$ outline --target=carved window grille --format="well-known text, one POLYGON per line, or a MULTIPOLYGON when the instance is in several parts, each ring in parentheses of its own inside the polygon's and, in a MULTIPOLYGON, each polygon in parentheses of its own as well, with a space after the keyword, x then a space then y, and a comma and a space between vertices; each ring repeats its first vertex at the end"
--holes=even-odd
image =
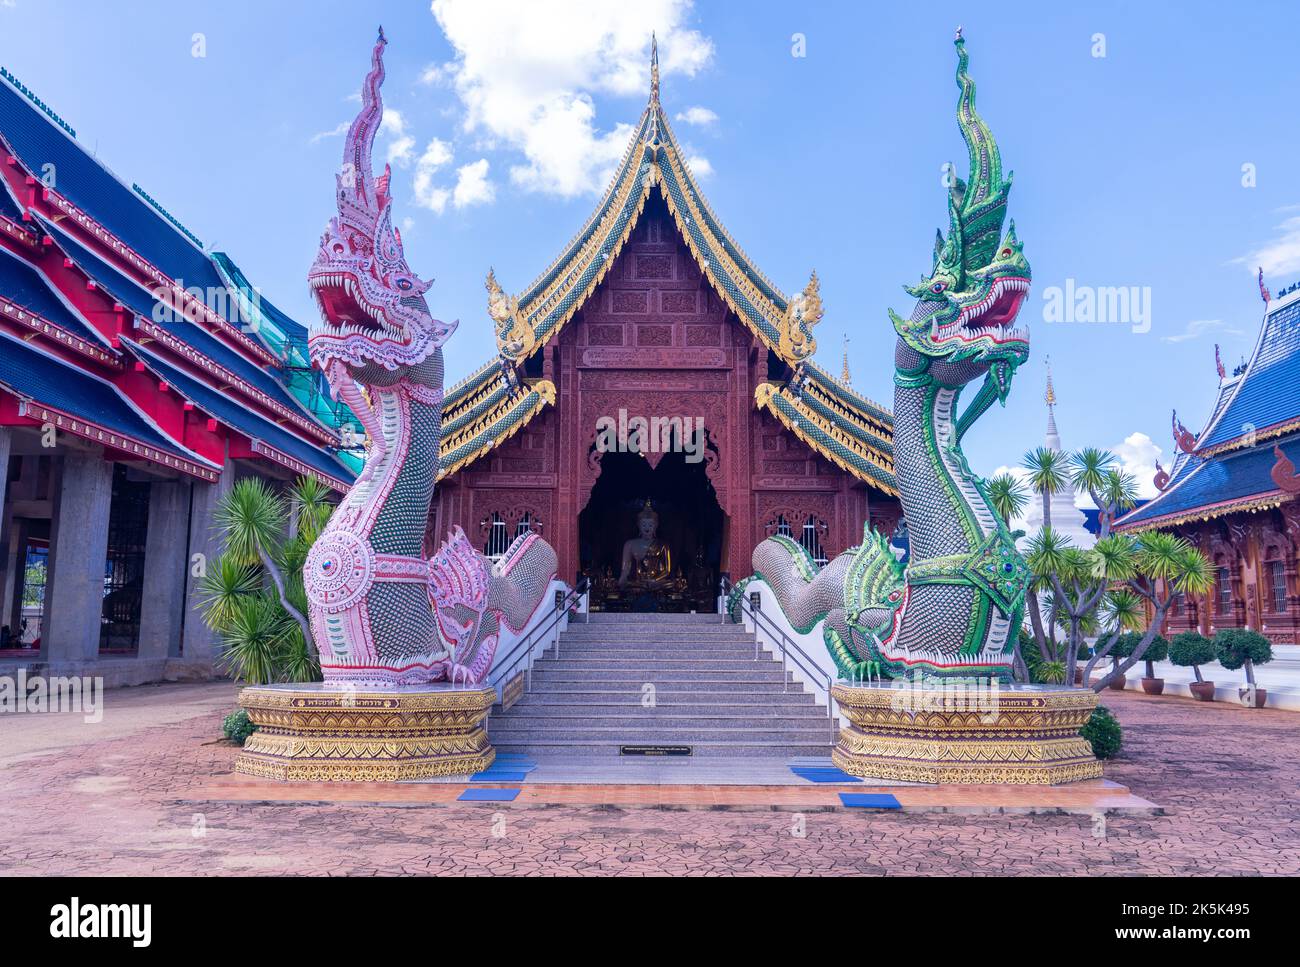
POLYGON ((503 556, 513 540, 513 536, 509 532, 507 523, 499 512, 493 512, 492 517, 487 529, 487 537, 484 549, 485 556, 492 560, 496 560, 503 556))
POLYGON ((1217 614, 1225 616, 1232 614, 1232 598, 1231 575, 1230 569, 1226 567, 1219 567, 1217 581, 1216 610, 1217 614))
POLYGON ((1282 560, 1274 560, 1269 563, 1269 570, 1271 589, 1271 610, 1275 613, 1281 613, 1287 611, 1287 588, 1285 564, 1282 560))
POLYGON ((512 528, 509 521, 499 512, 494 511, 490 521, 485 522, 487 534, 483 553, 491 560, 499 560, 517 538, 526 534, 541 531, 542 522, 534 517, 531 511, 524 511, 512 528))
POLYGON ((823 566, 828 562, 821 536, 827 531, 827 524, 813 515, 808 515, 802 525, 791 525, 785 514, 778 514, 776 518, 767 525, 768 533, 788 537, 797 541, 803 547, 818 566, 823 566))

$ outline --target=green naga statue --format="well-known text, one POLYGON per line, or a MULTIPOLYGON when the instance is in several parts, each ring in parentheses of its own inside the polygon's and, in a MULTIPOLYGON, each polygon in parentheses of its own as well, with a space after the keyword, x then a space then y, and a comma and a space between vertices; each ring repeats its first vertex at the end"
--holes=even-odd
POLYGON ((801 545, 782 535, 765 540, 753 552, 754 576, 767 582, 795 627, 806 632, 824 618, 825 641, 842 677, 852 680, 917 671, 926 675, 1012 677, 1014 635, 1021 624, 1029 572, 1005 523, 993 508, 983 481, 972 473, 960 445, 964 435, 995 400, 1005 404, 1015 370, 1029 358, 1028 332, 1013 325, 1030 286, 1030 270, 1012 224, 1002 236, 1011 175, 1004 180, 998 146, 975 106, 975 85, 967 73, 968 57, 960 29, 957 33, 958 122, 969 152, 968 179, 953 178, 948 197, 949 232, 938 234, 930 274, 905 290, 918 300, 909 318, 889 312, 896 333, 894 415, 896 476, 909 532, 910 562, 905 569, 892 553, 885 535, 865 529, 863 542, 819 569, 801 545), (957 401, 965 388, 982 377, 981 386, 960 414, 957 401))

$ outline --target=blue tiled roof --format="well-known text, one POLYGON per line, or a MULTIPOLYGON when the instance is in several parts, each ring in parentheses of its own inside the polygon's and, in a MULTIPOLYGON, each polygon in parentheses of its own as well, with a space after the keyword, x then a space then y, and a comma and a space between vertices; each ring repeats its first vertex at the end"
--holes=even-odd
POLYGON ((1249 428, 1262 429, 1300 417, 1300 299, 1294 299, 1267 314, 1260 337, 1245 373, 1223 411, 1197 442, 1198 449, 1216 446, 1242 436, 1249 428))
MULTIPOLYGON (((1160 518, 1183 514, 1204 507, 1274 493, 1278 490, 1269 473, 1277 460, 1273 452, 1274 440, 1257 447, 1215 455, 1207 460, 1191 460, 1179 480, 1174 481, 1158 496, 1121 519, 1120 525, 1126 527, 1160 518)), ((1295 437, 1289 442, 1282 442, 1283 449, 1294 459, 1300 462, 1300 447, 1295 437)))
MULTIPOLYGON (((206 293, 225 288, 210 259, 132 189, 121 182, 39 111, 29 100, 6 82, 0 82, 0 130, 26 168, 39 176, 48 164, 54 164, 57 192, 88 213, 147 260, 187 288, 196 286, 206 293)), ((224 300, 212 299, 214 311, 234 314, 224 300)))
POLYGON ((43 353, 7 334, 0 334, 0 383, 16 394, 71 414, 149 445, 189 460, 200 459, 166 436, 142 415, 110 384, 97 379, 75 367, 43 353))
POLYGON ((51 285, 36 268, 4 249, 0 249, 0 295, 48 321, 99 345, 107 345, 103 337, 78 314, 67 307, 51 287, 51 285))
POLYGON ((201 328, 168 309, 155 315, 156 301, 150 293, 49 222, 42 220, 43 224, 66 254, 88 275, 116 300, 138 315, 144 317, 293 411, 301 413, 301 406, 276 378, 201 328))
POLYGON ((330 477, 347 482, 356 476, 349 468, 327 451, 308 442, 271 422, 164 361, 152 352, 128 340, 133 350, 156 376, 165 381, 181 395, 211 416, 255 440, 259 440, 330 477))

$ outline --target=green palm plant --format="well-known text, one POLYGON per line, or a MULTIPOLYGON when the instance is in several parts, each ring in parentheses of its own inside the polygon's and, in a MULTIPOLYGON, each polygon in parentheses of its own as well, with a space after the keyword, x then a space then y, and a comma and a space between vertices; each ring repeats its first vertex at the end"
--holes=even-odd
POLYGON ((1070 481, 1077 490, 1093 495, 1102 491, 1115 462, 1115 456, 1108 451, 1097 448, 1087 447, 1070 456, 1069 463, 1071 468, 1070 481))
POLYGON ((314 478, 300 478, 281 495, 260 478, 241 479, 219 503, 214 514, 214 525, 225 540, 225 552, 211 563, 199 586, 205 622, 220 634, 224 648, 220 661, 236 678, 256 683, 317 680, 321 676, 306 617, 307 603, 302 576, 303 563, 311 547, 326 524, 333 509, 328 488, 314 478))
MULTIPOLYGON (((214 515, 214 521, 224 540, 226 553, 243 565, 259 564, 275 586, 281 605, 299 625, 305 640, 310 640, 310 629, 300 602, 292 601, 285 578, 284 556, 287 538, 288 512, 284 499, 261 478, 249 477, 237 482, 219 502, 214 515)), ((287 569, 301 571, 301 561, 297 568, 287 569)))
POLYGON ((1021 464, 1029 473, 1029 486, 1042 497, 1043 523, 1044 528, 1051 526, 1051 498, 1065 489, 1068 480, 1066 463, 1066 459, 1060 452, 1044 447, 1040 447, 1026 453, 1021 464))
POLYGON ((1006 524, 1013 520, 1021 516, 1030 499, 1024 484, 1011 474, 1005 473, 994 477, 987 481, 987 495, 994 509, 1006 524))

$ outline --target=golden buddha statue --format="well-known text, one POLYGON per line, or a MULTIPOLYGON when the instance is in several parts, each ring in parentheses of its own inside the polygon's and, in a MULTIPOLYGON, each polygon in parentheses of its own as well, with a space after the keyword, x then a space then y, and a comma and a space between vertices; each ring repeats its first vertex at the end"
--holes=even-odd
POLYGON ((630 583, 637 587, 648 590, 656 590, 668 585, 672 572, 671 550, 657 538, 659 516, 647 498, 637 517, 638 536, 630 539, 623 546, 621 571, 618 581, 619 587, 625 587, 630 583))

